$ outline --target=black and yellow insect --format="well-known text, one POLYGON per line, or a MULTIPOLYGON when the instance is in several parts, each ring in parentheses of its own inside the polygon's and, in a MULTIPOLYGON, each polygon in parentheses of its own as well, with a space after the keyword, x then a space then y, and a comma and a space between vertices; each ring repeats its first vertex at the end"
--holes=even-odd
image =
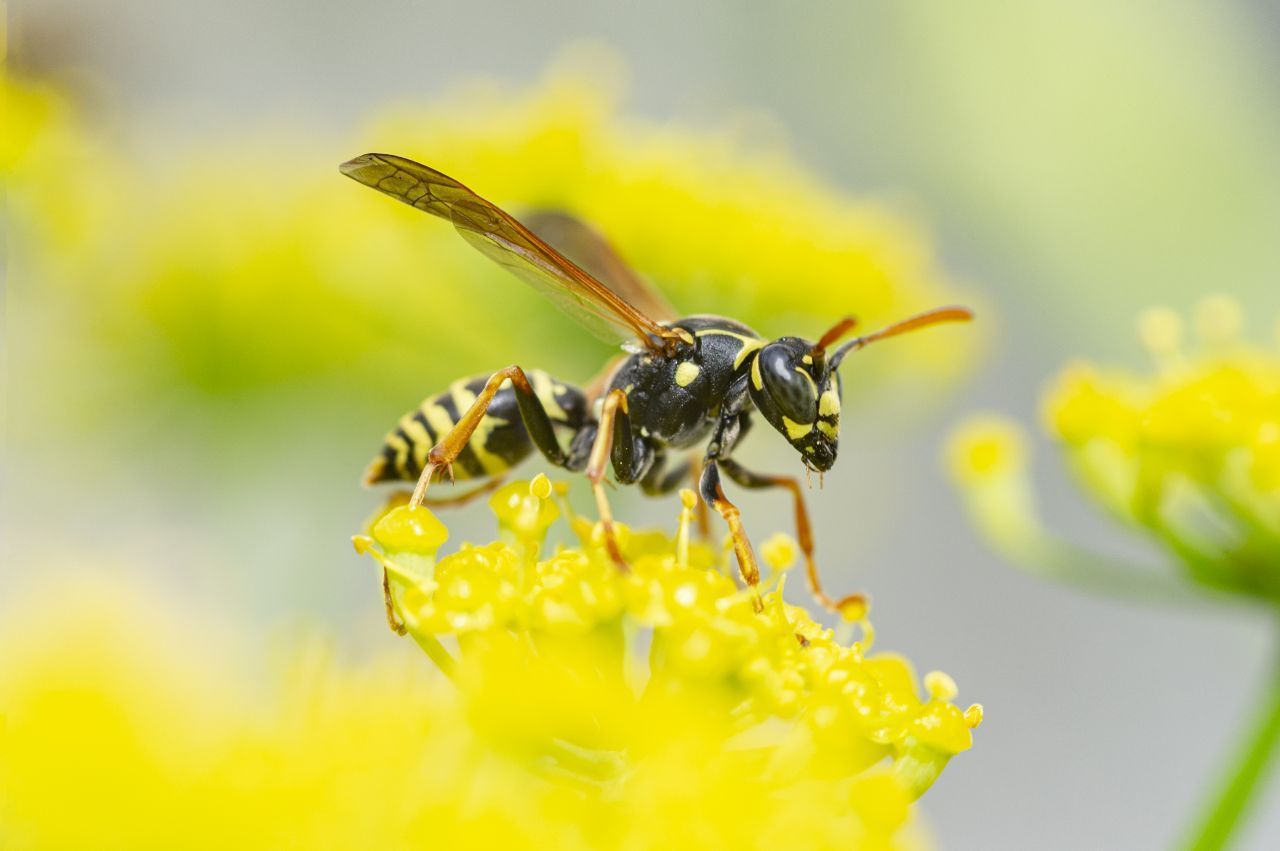
POLYGON ((454 479, 495 480, 537 450, 553 465, 587 474, 593 488, 608 553, 624 568, 603 483, 610 466, 618 484, 638 483, 647 494, 668 493, 698 469, 700 497, 728 523, 741 576, 753 590, 760 579, 755 557, 737 509, 722 490, 721 473, 745 488, 787 488, 793 497, 797 531, 811 590, 821 605, 844 614, 865 604, 860 594, 833 600, 823 592, 816 569, 811 531, 801 487, 794 477, 757 474, 740 466, 730 455, 757 413, 798 451, 805 467, 820 474, 834 465, 838 447, 841 388, 838 369, 845 356, 869 343, 940 322, 970 320, 969 309, 949 306, 923 313, 830 349, 856 327, 853 317, 842 319, 815 343, 794 336, 768 341, 742 323, 714 315, 679 318, 663 298, 632 272, 598 234, 572 217, 557 213, 540 216, 528 227, 448 176, 406 158, 367 153, 340 166, 345 175, 426 212, 450 220, 466 241, 547 295, 606 341, 623 343, 629 354, 611 365, 594 393, 515 364, 489 375, 459 381, 402 418, 365 474, 367 483, 417 479, 411 504, 420 504, 436 471, 444 470, 454 479))

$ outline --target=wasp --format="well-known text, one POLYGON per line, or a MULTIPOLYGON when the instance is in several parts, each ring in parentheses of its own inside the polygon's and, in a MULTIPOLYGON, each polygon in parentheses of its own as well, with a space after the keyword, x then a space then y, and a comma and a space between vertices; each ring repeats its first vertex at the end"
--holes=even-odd
POLYGON ((838 344, 858 327, 855 317, 842 318, 815 342, 789 335, 769 341, 741 322, 711 314, 680 318, 663 297, 629 268, 598 232, 565 213, 538 214, 527 226, 451 177, 414 161, 393 155, 368 153, 340 165, 342 174, 429 214, 449 220, 465 241, 534 287, 604 340, 624 346, 592 388, 585 389, 516 364, 487 375, 461 380, 402 417, 365 473, 365 483, 417 480, 409 505, 421 505, 434 475, 493 482, 537 450, 551 465, 585 474, 591 484, 607 553, 625 571, 604 484, 610 468, 618 485, 638 484, 647 495, 668 494, 690 475, 697 476, 699 497, 728 525, 739 572, 760 610, 758 563, 736 506, 725 494, 721 474, 746 489, 781 488, 790 492, 809 588, 819 605, 845 615, 864 610, 865 599, 860 593, 832 599, 823 589, 815 562, 813 536, 803 493, 797 478, 752 472, 731 457, 757 414, 798 452, 806 470, 823 474, 833 466, 838 451, 842 388, 838 370, 846 356, 872 343, 939 323, 971 320, 973 312, 957 305, 934 309, 838 344))

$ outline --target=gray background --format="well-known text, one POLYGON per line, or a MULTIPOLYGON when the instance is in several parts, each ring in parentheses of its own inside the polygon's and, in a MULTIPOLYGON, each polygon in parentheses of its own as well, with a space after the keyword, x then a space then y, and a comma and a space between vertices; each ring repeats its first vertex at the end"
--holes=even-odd
MULTIPOLYGON (((1155 301, 1185 308, 1206 291, 1229 291, 1248 303, 1259 335, 1280 317, 1280 107, 1275 8, 1259 3, 924 4, 671 2, 328 2, 27 0, 10 12, 36 69, 90 71, 129 145, 217 136, 238 125, 305 123, 323 130, 353 126, 386 97, 428 97, 469 76, 534 79, 567 43, 590 38, 618 50, 630 70, 629 111, 700 126, 749 109, 775 115, 802 161, 850 193, 888 197, 927 223, 949 271, 993 303, 990 355, 969 384, 904 437, 900 417, 846 413, 842 462, 815 503, 817 531, 834 586, 870 588, 883 647, 901 650, 923 667, 945 669, 988 712, 974 750, 956 760, 924 802, 924 814, 942 846, 953 848, 1158 848, 1171 846, 1231 744, 1264 674, 1275 630, 1255 613, 1226 607, 1190 612, 1134 608, 1049 586, 1005 566, 974 538, 938 468, 938 446, 950 423, 969 410, 991 406, 1033 423, 1041 384, 1066 358, 1079 355, 1142 363, 1131 329, 1134 313, 1155 301)), ((368 586, 336 541, 332 551, 265 530, 252 507, 231 496, 206 496, 197 522, 140 486, 80 533, 100 546, 111 529, 127 552, 127 521, 156 515, 201 526, 230 553, 249 535, 260 541, 259 563, 305 558, 336 565, 325 591, 301 603, 261 573, 252 593, 220 592, 263 625, 304 614, 343 629, 356 653, 387 647, 379 613, 367 603, 368 586)), ((258 478, 262 500, 308 498, 297 519, 345 530, 368 509, 368 495, 349 487, 355 455, 322 452, 317 441, 258 478)), ((1093 513, 1041 444, 1038 469, 1046 513, 1057 527, 1106 549, 1152 556, 1093 513)), ((1280 783, 1263 792, 1242 848, 1280 848, 1280 783)), ((783 511, 772 497, 743 497, 756 529, 783 511)), ((635 504, 622 511, 666 523, 670 505, 635 504)), ((749 454, 764 466, 790 462, 774 446, 756 445, 749 454)), ((8 503, 15 528, 32 509, 8 503)))

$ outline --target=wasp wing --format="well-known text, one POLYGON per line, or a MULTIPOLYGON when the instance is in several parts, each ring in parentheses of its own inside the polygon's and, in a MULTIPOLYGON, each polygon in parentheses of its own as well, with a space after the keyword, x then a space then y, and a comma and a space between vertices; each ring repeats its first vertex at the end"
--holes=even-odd
POLYGON ((572 214, 557 210, 536 211, 525 218, 526 225, 543 240, 647 316, 660 322, 672 322, 680 317, 663 294, 633 270, 600 232, 572 214))
POLYGON ((426 212, 450 220, 466 241, 540 291, 602 339, 612 343, 634 340, 655 351, 662 349, 661 341, 678 337, 677 333, 660 325, 555 250, 514 218, 452 178, 419 163, 393 155, 369 153, 341 164, 341 172, 361 183, 426 212))

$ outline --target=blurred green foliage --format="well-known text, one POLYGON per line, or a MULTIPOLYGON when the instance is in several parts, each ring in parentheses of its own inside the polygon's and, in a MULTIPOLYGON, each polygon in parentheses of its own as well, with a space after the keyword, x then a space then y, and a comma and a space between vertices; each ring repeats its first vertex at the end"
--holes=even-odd
MULTIPOLYGON (((873 323, 957 298, 925 240, 908 221, 833 191, 779 147, 628 119, 584 68, 561 68, 525 91, 466 86, 440 102, 389 107, 353 141, 255 136, 162 151, 144 159, 108 147, 54 95, 9 83, 28 125, 27 141, 11 150, 11 188, 21 229, 20 286, 29 318, 50 323, 27 339, 33 358, 75 359, 85 383, 76 387, 74 411, 108 421, 137 405, 194 404, 219 418, 250 416, 253 402, 298 393, 322 400, 342 399, 386 417, 458 377, 516 362, 557 370, 568 380, 586 381, 609 353, 507 274, 470 250, 448 227, 354 188, 336 173, 336 163, 366 148, 387 149, 429 162, 514 210, 547 207, 570 209, 606 232, 638 269, 654 278, 682 310, 733 314, 769 333, 820 334, 835 318, 854 311, 873 323)), ((887 361, 916 373, 952 374, 969 362, 970 341, 925 336, 887 361)))

